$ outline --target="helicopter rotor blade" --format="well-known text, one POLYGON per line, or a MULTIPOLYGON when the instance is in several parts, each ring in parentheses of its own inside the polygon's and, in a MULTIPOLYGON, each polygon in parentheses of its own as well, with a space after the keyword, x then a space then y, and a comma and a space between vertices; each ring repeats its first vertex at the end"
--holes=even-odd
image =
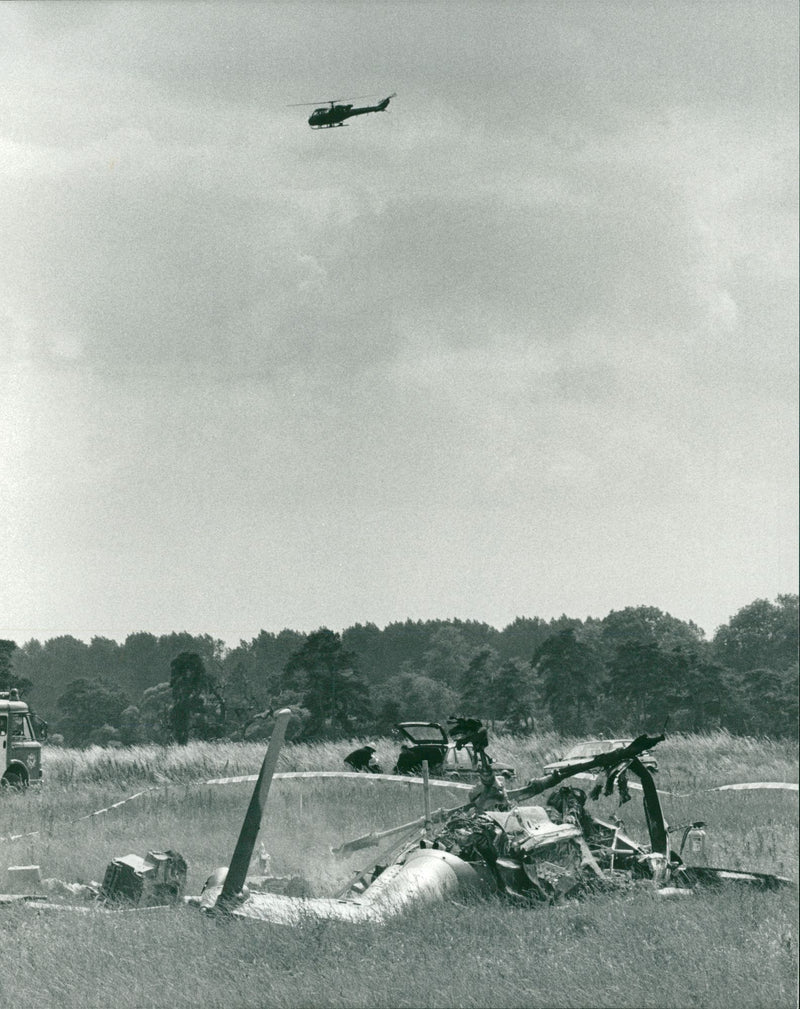
POLYGON ((286 727, 291 716, 291 709, 285 708, 275 713, 275 723, 265 757, 250 801, 221 891, 217 898, 215 906, 222 910, 231 906, 242 892, 245 882, 257 836, 260 829, 268 795, 284 739, 286 727))
POLYGON ((345 101, 345 99, 338 99, 330 100, 327 99, 323 100, 315 101, 304 103, 295 103, 285 106, 288 107, 299 107, 315 105, 334 104, 341 101, 345 101))
MULTIPOLYGON (((327 99, 303 103, 295 103, 285 106, 288 107, 297 107, 314 105, 331 104, 342 102, 359 100, 365 98, 375 97, 374 93, 370 95, 352 96, 348 98, 334 99, 327 99)), ((389 97, 396 97, 393 95, 389 97)))

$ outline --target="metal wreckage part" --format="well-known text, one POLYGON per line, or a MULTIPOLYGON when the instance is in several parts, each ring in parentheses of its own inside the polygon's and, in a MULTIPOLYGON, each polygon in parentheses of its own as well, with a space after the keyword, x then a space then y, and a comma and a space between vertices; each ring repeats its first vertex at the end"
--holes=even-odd
POLYGON ((113 859, 107 868, 97 899, 107 906, 125 906, 148 907, 161 906, 177 903, 182 897, 186 881, 187 863, 179 853, 169 850, 165 852, 148 851, 144 858, 133 854, 113 859))
MULTIPOLYGON (((345 843, 331 853, 340 858, 393 836, 415 833, 414 839, 402 845, 387 865, 378 865, 357 875, 337 898, 299 898, 277 893, 250 893, 245 881, 289 712, 278 713, 276 725, 229 870, 222 868, 211 875, 200 898, 187 898, 204 910, 284 924, 321 920, 384 922, 414 905, 441 901, 452 895, 499 893, 516 902, 556 902, 563 897, 614 890, 645 882, 665 896, 692 894, 695 888, 718 887, 735 881, 768 890, 794 885, 788 879, 773 875, 686 865, 670 845, 670 835, 652 774, 638 756, 666 737, 641 735, 625 747, 571 764, 513 790, 507 790, 483 753, 480 783, 471 791, 469 803, 454 809, 429 812, 418 820, 345 843), (566 779, 589 770, 606 774, 591 796, 618 791, 623 802, 628 800, 628 774, 638 777, 650 842, 643 845, 624 834, 619 825, 595 818, 586 811, 586 793, 581 789, 560 784, 566 779), (545 806, 521 804, 552 789, 545 806)), ((699 834, 702 823, 684 829, 683 842, 692 830, 699 834)))

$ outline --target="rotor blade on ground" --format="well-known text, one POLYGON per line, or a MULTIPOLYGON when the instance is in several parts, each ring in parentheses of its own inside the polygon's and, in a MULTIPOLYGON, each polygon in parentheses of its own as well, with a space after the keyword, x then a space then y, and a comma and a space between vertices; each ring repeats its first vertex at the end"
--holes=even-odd
POLYGON ((259 774, 222 889, 215 905, 223 908, 240 894, 244 886, 272 780, 291 712, 288 708, 277 711, 275 724, 268 748, 259 774))
MULTIPOLYGON (((278 772, 273 776, 276 780, 280 779, 349 778, 358 779, 365 782, 389 781, 408 785, 413 784, 422 784, 422 778, 410 775, 368 774, 352 771, 296 771, 292 772, 278 772)), ((205 785, 232 784, 253 781, 257 780, 257 775, 240 775, 229 777, 210 779, 199 783, 205 785)), ((460 790, 470 790, 474 788, 474 784, 446 779, 431 779, 430 785, 460 790)))
MULTIPOLYGON (((377 845, 382 839, 426 825, 426 817, 424 816, 404 824, 378 832, 372 832, 345 843, 334 849, 330 852, 338 859, 363 848, 377 845)), ((429 815, 428 822, 439 822, 454 813, 466 809, 469 804, 452 808, 440 808, 429 815)))

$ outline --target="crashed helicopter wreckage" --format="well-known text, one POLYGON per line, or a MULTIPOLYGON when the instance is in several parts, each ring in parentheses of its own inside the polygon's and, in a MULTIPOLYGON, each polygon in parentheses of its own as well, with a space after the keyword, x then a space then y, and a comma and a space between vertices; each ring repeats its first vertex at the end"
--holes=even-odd
POLYGON ((336 897, 310 897, 301 877, 250 876, 250 866, 290 713, 286 708, 276 714, 276 722, 229 867, 217 869, 208 879, 200 897, 181 897, 187 865, 176 852, 149 852, 145 860, 134 856, 112 861, 102 886, 80 888, 92 903, 79 908, 48 902, 46 897, 16 895, 0 902, 23 901, 31 908, 61 910, 150 910, 183 902, 207 912, 285 924, 326 920, 385 922, 413 905, 436 902, 455 896, 500 894, 516 903, 551 902, 643 884, 666 896, 689 895, 697 890, 738 883, 766 891, 795 885, 788 879, 776 875, 685 864, 681 856, 688 837, 703 830, 700 822, 672 829, 667 825, 652 774, 640 756, 666 737, 641 735, 627 745, 571 763, 511 791, 486 759, 482 764, 479 784, 470 790, 469 802, 455 808, 429 812, 426 789, 426 815, 415 821, 357 838, 332 851, 333 857, 344 857, 392 838, 398 846, 378 864, 358 873, 336 897), (622 802, 629 800, 627 774, 638 777, 649 841, 641 844, 624 833, 621 825, 594 817, 586 810, 587 796, 582 789, 562 784, 568 778, 591 771, 601 776, 589 798, 618 793, 622 802), (683 831, 678 853, 670 846, 670 834, 683 831), (544 805, 528 803, 549 790, 544 805))
POLYGON ((414 904, 438 901, 456 894, 501 894, 518 902, 555 902, 562 898, 612 890, 644 881, 664 896, 690 894, 696 889, 738 883, 769 890, 793 885, 789 879, 771 874, 685 865, 681 857, 687 837, 700 823, 684 826, 680 850, 675 853, 652 774, 639 757, 666 737, 641 735, 628 745, 572 763, 511 791, 484 759, 479 783, 470 793, 469 802, 452 810, 438 810, 408 824, 348 841, 331 853, 342 858, 391 836, 415 834, 387 861, 361 873, 336 897, 294 897, 278 893, 251 893, 247 886, 247 873, 289 712, 279 712, 276 725, 229 868, 213 872, 199 898, 186 898, 201 909, 288 925, 310 920, 385 921, 414 904), (620 826, 589 815, 584 790, 561 784, 566 779, 592 770, 602 776, 590 797, 617 792, 627 800, 627 774, 639 778, 649 841, 641 844, 624 834, 620 826), (545 805, 523 804, 551 789, 545 805))

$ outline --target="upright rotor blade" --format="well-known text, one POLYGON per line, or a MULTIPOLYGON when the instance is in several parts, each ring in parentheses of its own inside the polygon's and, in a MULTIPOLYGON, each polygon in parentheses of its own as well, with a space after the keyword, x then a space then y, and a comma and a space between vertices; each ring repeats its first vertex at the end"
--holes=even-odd
POLYGON ((271 783, 284 739, 287 724, 291 715, 290 709, 282 709, 276 713, 276 721, 267 751, 258 777, 222 889, 215 905, 222 909, 237 899, 245 883, 271 783))

